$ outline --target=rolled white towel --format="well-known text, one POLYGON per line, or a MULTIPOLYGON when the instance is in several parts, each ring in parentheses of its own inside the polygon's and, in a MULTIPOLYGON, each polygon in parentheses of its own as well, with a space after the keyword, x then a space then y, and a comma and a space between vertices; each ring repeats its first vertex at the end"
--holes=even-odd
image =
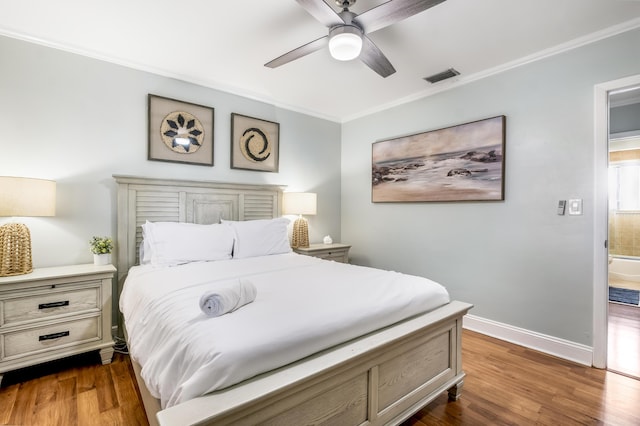
POLYGON ((249 303, 253 302, 257 294, 257 290, 253 283, 245 279, 235 279, 233 280, 225 281, 217 284, 203 294, 199 303, 201 309, 207 316, 216 317, 233 311, 249 303))

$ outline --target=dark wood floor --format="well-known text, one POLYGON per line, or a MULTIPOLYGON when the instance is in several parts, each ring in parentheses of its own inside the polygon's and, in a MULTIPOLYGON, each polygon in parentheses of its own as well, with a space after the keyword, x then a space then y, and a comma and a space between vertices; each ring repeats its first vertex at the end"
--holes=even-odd
MULTIPOLYGON (((467 375, 460 401, 449 402, 445 393, 407 421, 403 426, 449 425, 640 425, 640 381, 615 373, 584 367, 495 339, 465 330, 463 336, 463 365, 467 375)), ((72 367, 62 364, 47 364, 40 372, 29 369, 7 375, 0 391, 0 424, 25 425, 146 425, 147 423, 128 357, 116 354, 113 364, 103 366, 95 359, 74 358, 72 367)))
POLYGON ((414 416, 406 425, 418 426, 433 425, 640 425, 640 381, 611 372, 582 366, 499 340, 465 330, 463 337, 463 366, 467 375, 460 400, 454 403, 448 402, 445 394, 414 416))
POLYGON ((95 352, 5 374, 0 391, 0 425, 58 426, 125 425, 148 425, 137 387, 133 370, 128 355, 114 354, 113 362, 108 365, 101 365, 99 355, 95 352))

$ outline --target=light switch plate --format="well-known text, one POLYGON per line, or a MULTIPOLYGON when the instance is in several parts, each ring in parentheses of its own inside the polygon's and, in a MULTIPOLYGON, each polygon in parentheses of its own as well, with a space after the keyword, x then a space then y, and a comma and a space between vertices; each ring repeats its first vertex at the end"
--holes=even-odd
POLYGON ((568 200, 568 214, 571 215, 582 215, 582 199, 572 199, 568 200))

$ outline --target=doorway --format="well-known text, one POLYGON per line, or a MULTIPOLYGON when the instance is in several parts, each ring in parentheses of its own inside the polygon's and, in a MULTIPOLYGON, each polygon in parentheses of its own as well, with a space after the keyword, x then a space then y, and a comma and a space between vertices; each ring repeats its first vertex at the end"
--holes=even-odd
POLYGON ((608 104, 609 127, 608 150, 609 157, 608 168, 608 247, 609 251, 608 264, 608 334, 607 369, 627 375, 640 378, 640 135, 640 87, 609 91, 608 104))
POLYGON ((633 76, 598 84, 594 88, 594 199, 593 278, 593 354, 592 365, 597 368, 607 368, 608 354, 609 293, 608 278, 608 222, 609 204, 608 195, 609 191, 608 184, 609 155, 608 151, 609 143, 609 95, 624 92, 630 89, 640 89, 640 75, 633 76))

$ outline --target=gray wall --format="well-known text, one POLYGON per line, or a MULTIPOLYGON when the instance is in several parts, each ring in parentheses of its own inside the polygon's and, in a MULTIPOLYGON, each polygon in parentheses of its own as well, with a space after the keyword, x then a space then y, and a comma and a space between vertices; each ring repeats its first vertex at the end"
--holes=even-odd
MULTIPOLYGON (((43 178, 57 180, 57 210, 55 218, 0 218, 0 224, 17 221, 27 224, 31 232, 34 268, 92 262, 88 241, 92 235, 116 236, 116 187, 112 174, 121 174, 154 177, 288 185, 288 190, 318 192, 318 215, 309 217, 310 240, 319 242, 325 234, 331 234, 338 242, 340 234, 340 125, 245 98, 172 79, 5 37, 0 37, 0 130, 0 175, 43 178), (147 161, 147 93, 209 106, 215 108, 214 151, 214 167, 147 161), (280 123, 280 150, 279 173, 230 170, 230 116, 233 112, 280 123)), ((113 306, 114 323, 117 311, 113 306)))
MULTIPOLYGON (((116 187, 112 174, 251 183, 286 184, 291 191, 313 191, 318 193, 318 216, 309 217, 311 241, 320 241, 327 233, 340 240, 340 124, 279 108, 246 98, 184 82, 5 37, 0 37, 0 129, 0 175, 37 177, 57 180, 57 215, 52 218, 19 218, 31 229, 34 266, 39 267, 93 262, 87 243, 92 235, 116 235, 116 187), (147 93, 215 107, 214 167, 147 161, 147 93), (230 116, 233 112, 280 123, 280 173, 230 170, 230 116)), ((16 219, 0 218, 0 224, 16 219)))
POLYGON ((354 262, 425 276, 440 282, 448 288, 453 298, 473 303, 476 307, 470 312, 477 316, 588 345, 592 343, 594 183, 594 84, 640 73, 640 57, 636 54, 640 41, 640 31, 636 30, 536 62, 420 100, 342 124, 342 240, 353 245, 351 253, 354 262), (374 141, 446 127, 498 115, 506 115, 506 189, 504 202, 417 203, 371 204, 371 145, 374 141), (585 210, 583 216, 557 216, 556 211, 558 199, 583 198, 585 210))
POLYGON ((610 133, 615 134, 615 133, 630 132, 640 130, 640 103, 625 105, 611 108, 610 113, 610 133))

